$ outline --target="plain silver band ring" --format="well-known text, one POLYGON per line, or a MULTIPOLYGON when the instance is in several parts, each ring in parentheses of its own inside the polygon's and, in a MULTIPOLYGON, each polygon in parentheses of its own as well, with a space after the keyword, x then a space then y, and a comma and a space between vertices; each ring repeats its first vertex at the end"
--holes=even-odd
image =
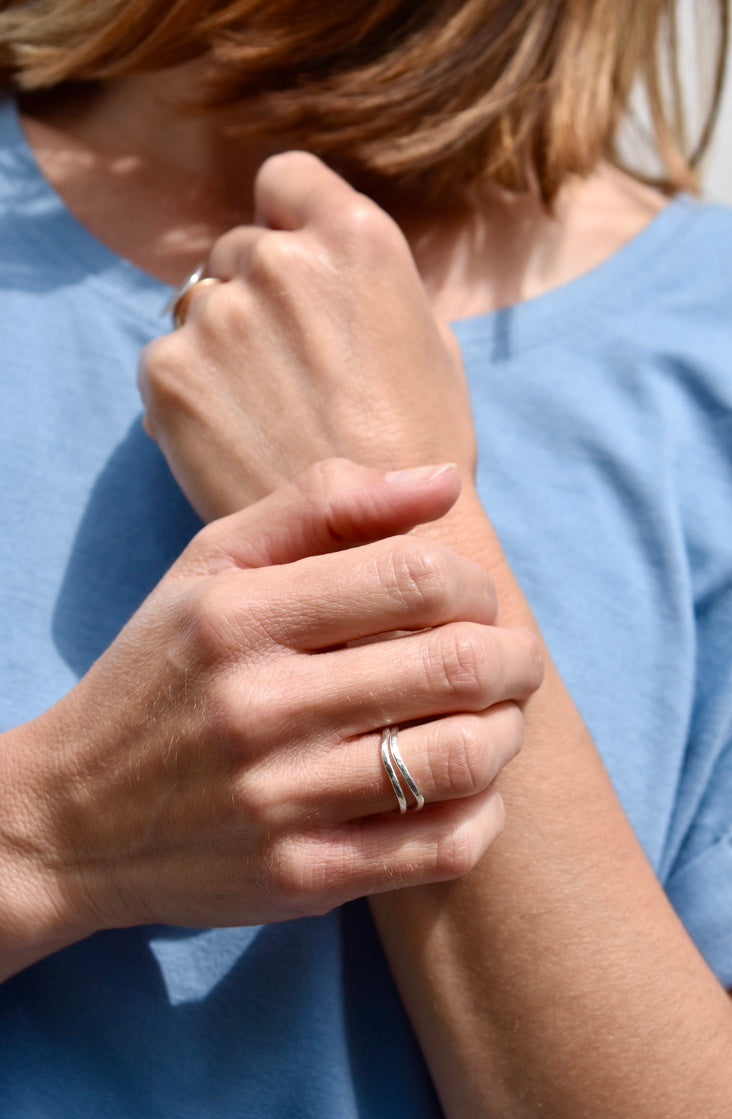
POLYGON ((218 278, 205 275, 205 264, 201 263, 191 273, 173 295, 164 309, 164 313, 170 313, 172 317, 175 328, 180 328, 185 322, 187 315, 187 309, 196 287, 213 285, 223 282, 218 278))
POLYGON ((399 779, 400 772, 415 802, 412 810, 416 811, 422 808, 426 802, 422 794, 404 762, 398 746, 398 731, 396 727, 388 726, 382 729, 380 746, 382 762, 388 776, 397 800, 400 813, 406 813, 408 809, 407 801, 404 790, 399 779))

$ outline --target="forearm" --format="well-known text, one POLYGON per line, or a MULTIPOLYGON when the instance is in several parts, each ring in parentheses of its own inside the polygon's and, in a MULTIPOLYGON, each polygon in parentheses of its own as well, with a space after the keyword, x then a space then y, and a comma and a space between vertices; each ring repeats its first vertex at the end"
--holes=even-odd
MULTIPOLYGON (((507 806, 507 831, 476 871, 458 883, 387 896, 372 905, 398 981, 450 1119, 484 1115, 581 1117, 724 1115, 732 1113, 732 1091, 722 1079, 717 1056, 732 1038, 729 1003, 680 926, 639 847, 581 719, 550 663, 541 692, 526 707, 526 746, 499 784, 507 806), (717 1101, 700 1110, 704 1089, 717 1101)), ((148 421, 179 481, 204 517, 237 507, 325 451, 388 467, 455 458, 467 475, 475 449, 466 384, 444 344, 402 239, 387 221, 326 172, 298 158, 268 163, 264 178, 263 226, 261 232, 234 231, 218 242, 208 262, 212 275, 237 277, 192 300, 186 325, 148 351, 141 381, 148 421), (222 475, 242 487, 221 499, 222 475), (287 223, 279 212, 295 198, 298 206, 287 223)), ((502 622, 535 625, 486 519, 468 495, 445 520, 423 530, 487 565, 498 584, 502 622)))
MULTIPOLYGON (((616 1119, 702 1115, 707 1119, 732 1114, 732 1083, 727 1070, 732 1035, 732 1005, 679 923, 635 838, 592 741, 549 659, 545 684, 526 706, 526 738, 523 752, 498 781, 507 809, 506 830, 475 871, 459 882, 374 898, 373 910, 389 959, 450 1119, 486 1114, 520 1119, 542 1115, 616 1119)), ((419 531, 451 534, 456 547, 487 564, 498 586, 503 622, 536 626, 488 523, 467 498, 449 519, 419 531)))

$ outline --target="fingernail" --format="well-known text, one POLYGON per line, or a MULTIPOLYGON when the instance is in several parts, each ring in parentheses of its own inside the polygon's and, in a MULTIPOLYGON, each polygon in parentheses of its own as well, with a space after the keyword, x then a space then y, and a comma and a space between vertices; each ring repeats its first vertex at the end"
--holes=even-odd
POLYGON ((447 464, 425 466, 391 471, 385 474, 385 478, 388 482, 395 483, 430 484, 438 478, 448 472, 457 470, 456 463, 445 463, 447 464))

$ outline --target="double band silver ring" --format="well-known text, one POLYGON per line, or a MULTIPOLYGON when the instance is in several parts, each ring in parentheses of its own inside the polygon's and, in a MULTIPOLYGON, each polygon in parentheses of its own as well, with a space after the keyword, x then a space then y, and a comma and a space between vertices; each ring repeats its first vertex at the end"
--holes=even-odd
POLYGON ((381 736, 381 759, 397 799, 400 814, 408 811, 407 797, 400 780, 400 775, 414 800, 412 807, 413 811, 421 810, 425 803, 424 797, 406 766, 398 746, 398 731, 396 727, 387 726, 382 729, 381 736))

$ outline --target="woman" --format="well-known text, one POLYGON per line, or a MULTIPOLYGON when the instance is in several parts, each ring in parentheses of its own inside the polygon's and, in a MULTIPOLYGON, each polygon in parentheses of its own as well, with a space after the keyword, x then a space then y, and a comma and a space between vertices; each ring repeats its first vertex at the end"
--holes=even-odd
MULTIPOLYGON (((150 349, 141 379, 149 427, 194 506, 206 520, 241 508, 315 459, 339 453, 388 469, 453 458, 463 469, 460 499, 450 469, 428 479, 429 501, 406 484, 408 512, 383 514, 380 479, 353 477, 342 517, 315 512, 292 489, 210 526, 83 684, 55 738, 72 743, 90 725, 79 797, 62 796, 65 847, 53 829, 47 880, 83 894, 88 928, 157 919, 227 924, 227 886, 239 873, 224 796, 198 804, 215 779, 198 720, 206 714, 228 743, 242 702, 258 735, 244 803, 261 839, 278 825, 289 840, 295 805, 311 900, 324 862, 311 834, 326 792, 365 787, 319 748, 321 666, 310 651, 364 636, 444 622, 428 640, 444 641, 454 618, 474 627, 435 710, 417 670, 404 689, 402 642, 332 651, 369 659, 339 662, 337 730, 348 741, 343 702, 374 722, 373 698, 400 667, 383 725, 476 709, 448 751, 451 717, 398 732, 409 767, 438 803, 418 817, 380 816, 393 794, 383 771, 363 812, 394 838, 371 852, 382 879, 364 885, 347 850, 351 895, 405 883, 414 852, 394 828, 470 807, 449 870, 475 872, 445 887, 417 867, 418 888, 371 901, 379 933, 430 1072, 425 1073, 361 903, 323 919, 177 937, 167 929, 107 933, 20 973, 4 987, 2 1082, 9 1114, 98 1113, 104 1101, 126 1114, 478 1115, 727 1115, 731 1099, 724 1055, 730 1035, 729 741, 723 639, 729 614, 729 569, 717 532, 731 482, 719 426, 726 395, 725 278, 712 263, 731 236, 728 215, 672 202, 605 164, 634 77, 644 73, 674 186, 685 173, 656 97, 658 24, 668 4, 450 4, 419 13, 399 4, 317 13, 306 6, 236 5, 213 12, 188 3, 77 12, 12 6, 2 29, 26 84, 55 91, 25 99, 23 124, 42 169, 88 231, 84 234, 34 173, 18 132, 13 133, 14 204, 51 251, 73 241, 75 254, 55 267, 53 348, 74 367, 80 333, 92 384, 121 341, 156 333, 141 314, 159 287, 110 255, 109 248, 166 281, 205 258, 213 281, 177 305, 183 328, 150 349), (429 533, 479 564, 439 551, 441 593, 416 594, 406 617, 378 597, 366 624, 343 626, 374 593, 372 551, 297 570, 270 568, 245 591, 247 627, 230 610, 231 570, 321 551, 323 534, 356 542, 443 514, 429 533), (525 709, 526 749, 499 778, 509 817, 504 838, 479 860, 496 828, 495 797, 481 793, 516 739, 513 706, 539 682, 532 643, 504 626, 536 627, 512 570, 516 567, 618 790, 553 665, 525 709), (481 450, 478 480, 490 521, 470 480, 475 450, 462 377, 431 310, 460 324, 481 450), (195 639, 168 657, 161 677, 150 654, 180 598, 195 639), (397 216, 422 273, 423 289, 401 233, 384 213, 309 155, 262 158, 289 146, 311 147, 397 216), (280 663, 290 706, 259 671, 249 687, 229 682, 243 643, 258 665, 280 663), (177 877, 159 874, 160 828, 171 802, 179 848, 192 835, 177 877), (126 737, 110 756, 105 728, 118 725, 120 680, 131 680, 126 737), (229 579, 200 619, 198 581, 215 572, 229 579), (481 601, 481 566, 497 586, 501 628, 481 601), (328 626, 311 604, 335 584, 338 596, 328 626), (110 828, 79 836, 72 826, 94 809, 110 828), (297 763, 294 718, 308 730, 307 758, 297 763), (144 810, 114 812, 126 785, 144 810), (197 91, 218 109, 181 112, 197 91), (57 87, 71 80, 104 82, 91 91, 57 87), (445 595, 444 586, 467 586, 467 604, 445 595), (490 664, 479 690, 476 655, 490 664), (415 706, 395 712, 402 691, 415 706), (376 505, 370 530, 358 520, 376 505), (312 776, 313 798, 297 797, 312 776)), ((85 431, 86 475, 97 478, 56 605, 56 639, 69 659, 98 652, 115 628, 98 607, 128 568, 162 566, 188 527, 155 455, 131 432, 129 389, 108 381, 95 399, 112 413, 104 441, 85 431), (119 559, 119 502, 127 519, 148 517, 135 554, 119 559)), ((33 423, 39 391, 19 377, 28 431, 68 433, 91 391, 82 383, 33 423)), ((263 892, 256 857, 249 891, 252 919, 269 921, 303 898, 303 865, 263 892)), ((10 749, 16 788, 32 788, 38 742, 23 731, 10 749)), ((17 252, 12 286, 31 300, 49 271, 31 267, 17 252)), ((381 738, 364 734, 363 774, 381 738)), ((27 365, 37 378, 48 364, 48 346, 27 365)))

